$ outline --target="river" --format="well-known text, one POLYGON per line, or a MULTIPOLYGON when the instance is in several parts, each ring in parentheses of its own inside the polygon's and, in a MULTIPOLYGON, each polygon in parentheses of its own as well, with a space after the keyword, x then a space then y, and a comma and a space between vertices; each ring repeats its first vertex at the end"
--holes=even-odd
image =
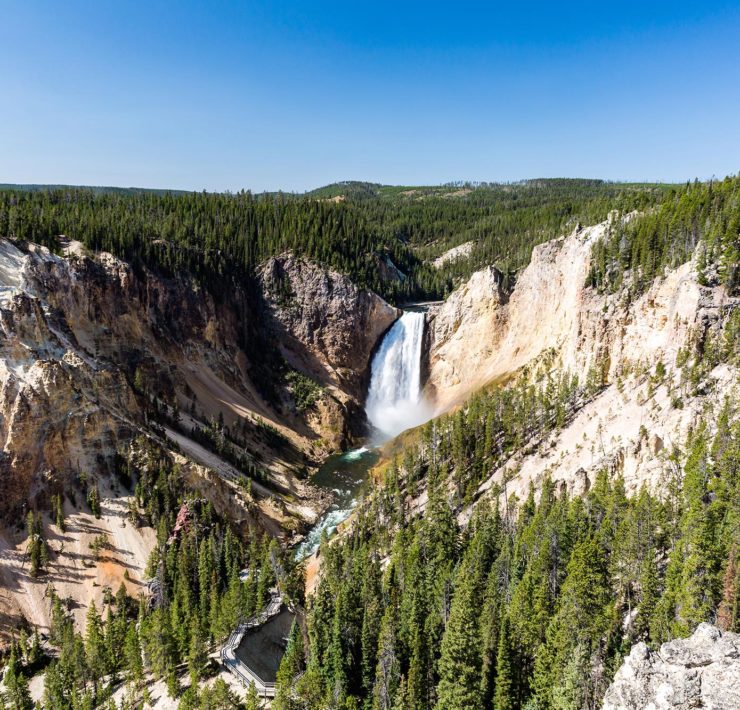
POLYGON ((333 492, 334 502, 296 548, 295 557, 300 560, 310 556, 317 550, 323 534, 332 535, 340 524, 347 519, 367 489, 369 471, 379 458, 378 447, 407 429, 423 423, 431 417, 431 411, 421 397, 421 362, 425 321, 424 313, 417 310, 405 312, 386 333, 372 360, 370 381, 366 403, 366 414, 372 430, 366 445, 348 452, 330 456, 310 480, 314 485, 333 492))

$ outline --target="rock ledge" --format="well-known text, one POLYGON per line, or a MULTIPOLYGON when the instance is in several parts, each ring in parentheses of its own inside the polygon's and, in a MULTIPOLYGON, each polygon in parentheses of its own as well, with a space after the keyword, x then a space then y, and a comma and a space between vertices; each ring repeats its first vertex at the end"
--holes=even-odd
POLYGON ((740 707, 740 634, 720 631, 710 624, 701 623, 691 637, 663 643, 659 651, 652 651, 643 643, 636 643, 618 671, 604 698, 603 710, 652 710, 702 708, 714 710, 734 710, 740 707))

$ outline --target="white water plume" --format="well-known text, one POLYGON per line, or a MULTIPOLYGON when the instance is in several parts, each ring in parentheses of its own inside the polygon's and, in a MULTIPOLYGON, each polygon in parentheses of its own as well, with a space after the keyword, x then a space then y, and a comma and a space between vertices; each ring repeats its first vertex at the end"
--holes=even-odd
POLYGON ((371 363, 371 377, 366 406, 366 413, 369 421, 383 439, 390 439, 405 430, 427 421, 432 414, 421 398, 421 360, 425 320, 424 312, 406 312, 394 324, 385 336, 371 363))

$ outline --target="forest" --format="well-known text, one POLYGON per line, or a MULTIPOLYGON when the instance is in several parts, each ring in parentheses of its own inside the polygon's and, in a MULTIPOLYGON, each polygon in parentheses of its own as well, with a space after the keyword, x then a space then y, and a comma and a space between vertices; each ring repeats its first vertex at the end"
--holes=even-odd
MULTIPOLYGON (((43 707, 56 710, 103 707, 140 708, 149 698, 148 681, 152 678, 165 680, 169 695, 178 700, 181 708, 239 708, 239 700, 221 681, 199 690, 201 682, 213 676, 216 669, 208 657, 215 643, 223 640, 240 621, 260 611, 269 599, 269 589, 276 586, 297 605, 303 602, 302 571, 278 542, 255 528, 246 538, 214 511, 212 505, 187 488, 170 456, 141 440, 146 454, 133 465, 121 458, 118 474, 121 483, 135 493, 128 511, 129 524, 157 529, 157 543, 148 562, 149 593, 134 598, 128 595, 124 583, 116 590, 106 590, 104 608, 98 609, 94 603, 88 609, 84 633, 77 632, 65 600, 58 596, 51 582, 47 588, 52 620, 48 642, 42 645, 37 629, 21 629, 11 646, 6 664, 5 693, 0 693, 0 707, 27 710, 34 708, 28 687, 28 677, 44 669, 43 707), (110 698, 114 690, 125 683, 126 693, 118 703, 110 698), (187 687, 181 687, 182 674, 188 677, 187 687), (245 582, 239 577, 246 570, 245 582)), ((39 517, 30 511, 28 520, 33 576, 43 575, 47 554, 39 517)), ((100 513, 96 486, 84 475, 84 505, 99 517, 100 513)), ((62 532, 66 525, 59 496, 52 497, 52 522, 62 532)), ((97 547, 104 553, 106 542, 103 538, 97 547)), ((257 709, 257 697, 252 698, 252 707, 257 709)))
MULTIPOLYGON (((412 433, 400 454, 380 471, 381 484, 359 506, 349 532, 321 546, 322 572, 314 597, 304 599, 304 571, 287 550, 254 528, 244 535, 184 485, 172 458, 153 448, 144 464, 119 460, 119 483, 133 494, 127 522, 156 529, 158 539, 147 568, 151 594, 134 599, 122 588, 107 591, 104 608, 90 607, 84 632, 75 629, 67 603, 48 585, 53 624, 45 646, 34 628, 21 629, 9 650, 0 709, 32 710, 28 679, 44 669, 43 706, 57 710, 100 707, 139 708, 148 696, 147 677, 162 680, 184 710, 241 707, 223 681, 203 685, 215 672, 208 656, 239 622, 263 608, 273 586, 305 613, 305 627, 294 626, 278 676, 277 710, 399 710, 403 709, 576 710, 596 708, 623 656, 638 639, 654 644, 688 633, 703 620, 740 632, 740 414, 736 402, 723 402, 668 456, 674 474, 661 498, 644 489, 630 498, 617 471, 602 470, 584 497, 570 497, 548 481, 522 501, 508 494, 505 481, 479 500, 479 485, 514 451, 559 429, 606 384, 606 366, 597 363, 584 381, 550 369, 478 393, 462 407, 412 433), (115 704, 111 696, 123 683, 127 693, 115 704), (427 495, 423 516, 412 502, 427 495), (473 510, 466 526, 457 518, 466 509, 473 510), (175 531, 181 515, 189 522, 175 531)), ((189 273, 224 297, 266 257, 289 249, 344 272, 394 301, 441 297, 482 263, 495 263, 514 280, 537 244, 575 226, 638 210, 632 219, 613 221, 607 240, 595 246, 588 285, 612 294, 625 284, 636 295, 656 276, 696 255, 700 280, 738 292, 740 177, 721 181, 673 186, 633 185, 564 180, 406 190, 362 184, 336 185, 312 195, 180 194, 74 189, 0 190, 0 234, 60 249, 60 234, 167 274, 189 273), (448 248, 472 240, 477 244, 469 259, 436 270, 427 262, 448 248), (387 255, 406 276, 405 281, 384 280, 377 256, 387 255)), ((740 366, 740 316, 735 312, 719 341, 698 343, 678 354, 682 385, 670 393, 677 408, 719 362, 740 366)), ((39 513, 27 517, 29 571, 42 578, 49 557, 39 513)), ((100 495, 91 478, 80 477, 80 505, 99 515, 100 495)), ((61 493, 50 500, 49 524, 65 529, 61 493)), ((649 391, 666 383, 664 364, 645 375, 649 391)), ((305 405, 316 393, 293 376, 296 400, 305 405)), ((206 442, 220 431, 217 425, 192 434, 206 442)), ((250 693, 245 704, 252 710, 260 704, 250 693)))
POLYGON ((393 302, 443 298, 459 281, 484 264, 493 263, 513 279, 516 271, 528 263, 533 246, 556 236, 580 222, 588 224, 603 220, 612 209, 626 212, 660 203, 671 190, 671 186, 611 183, 597 180, 553 179, 518 183, 404 189, 352 183, 329 187, 306 195, 235 193, 170 193, 79 188, 0 189, 0 235, 16 240, 39 243, 55 251, 60 248, 59 235, 80 241, 91 251, 107 250, 118 256, 166 274, 188 273, 224 296, 267 258, 289 250, 350 275, 360 285, 374 290, 393 302), (468 240, 477 244, 471 258, 436 269, 427 261, 468 240), (402 274, 389 275, 384 267, 389 260, 402 274))
POLYGON ((700 284, 723 283, 730 293, 736 293, 740 285, 740 177, 729 177, 719 182, 691 183, 666 195, 660 204, 633 219, 614 223, 608 238, 595 245, 588 283, 603 292, 615 293, 624 283, 626 275, 630 275, 629 286, 632 294, 640 294, 666 268, 674 268, 689 260, 701 241, 701 248, 697 255, 697 266, 700 284))
MULTIPOLYGON (((633 643, 643 640, 653 645, 689 634, 702 620, 726 630, 740 631, 740 517, 740 414, 735 401, 721 402, 679 447, 672 448, 665 496, 657 497, 644 488, 628 498, 619 470, 603 468, 583 497, 570 497, 546 479, 539 492, 519 501, 507 492, 506 479, 476 504, 478 485, 510 452, 564 425, 569 415, 603 385, 597 367, 583 385, 568 376, 520 382, 479 394, 465 408, 429 423, 383 473, 383 484, 360 506, 350 531, 339 540, 321 547, 322 577, 308 608, 308 655, 289 651, 283 659, 282 684, 275 706, 281 710, 332 708, 402 709, 585 710, 598 708, 612 676, 633 643), (473 512, 468 525, 458 523, 459 512, 471 505, 473 512), (423 516, 415 503, 426 490, 427 498, 423 516), (708 421, 717 421, 716 434, 709 435, 708 421)), ((718 362, 738 363, 737 317, 727 337, 705 349, 709 362, 698 352, 682 357, 681 383, 674 393, 674 406, 680 406, 681 391, 692 392, 718 362)), ((649 390, 664 385, 664 365, 648 376, 649 390)))

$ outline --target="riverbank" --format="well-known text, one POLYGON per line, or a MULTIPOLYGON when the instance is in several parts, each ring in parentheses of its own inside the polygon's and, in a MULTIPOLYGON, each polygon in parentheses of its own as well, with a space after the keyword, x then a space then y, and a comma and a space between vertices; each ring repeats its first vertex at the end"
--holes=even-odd
POLYGON ((330 536, 334 534, 338 526, 348 518, 366 491, 369 479, 369 472, 379 458, 377 450, 364 446, 347 452, 330 456, 311 478, 310 483, 319 489, 330 492, 334 500, 300 543, 295 547, 295 556, 297 560, 303 560, 315 554, 324 535, 330 536))

